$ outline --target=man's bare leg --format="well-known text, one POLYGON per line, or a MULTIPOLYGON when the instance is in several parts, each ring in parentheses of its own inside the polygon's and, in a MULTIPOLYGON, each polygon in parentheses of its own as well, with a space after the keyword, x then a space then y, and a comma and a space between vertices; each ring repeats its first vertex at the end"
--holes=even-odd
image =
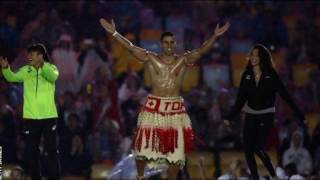
POLYGON ((168 171, 168 180, 176 180, 177 176, 177 172, 178 173, 180 167, 178 165, 174 164, 170 164, 167 173, 168 171))
POLYGON ((143 160, 138 160, 136 159, 137 175, 137 180, 142 180, 146 179, 144 177, 144 171, 146 164, 147 161, 143 160))

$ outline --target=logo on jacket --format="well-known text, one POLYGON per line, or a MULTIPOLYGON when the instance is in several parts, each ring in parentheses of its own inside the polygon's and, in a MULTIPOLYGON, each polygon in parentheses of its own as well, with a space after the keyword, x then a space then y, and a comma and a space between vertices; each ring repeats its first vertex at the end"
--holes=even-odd
POLYGON ((32 70, 30 66, 28 68, 28 72, 27 70, 28 73, 32 72, 32 70))

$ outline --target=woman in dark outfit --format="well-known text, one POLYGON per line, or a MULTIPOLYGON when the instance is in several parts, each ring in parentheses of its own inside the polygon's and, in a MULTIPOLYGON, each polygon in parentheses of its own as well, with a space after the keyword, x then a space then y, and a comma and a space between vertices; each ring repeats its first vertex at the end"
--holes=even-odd
POLYGON ((253 179, 259 179, 256 162, 254 157, 254 153, 257 154, 273 178, 277 179, 275 171, 270 159, 267 154, 263 149, 263 144, 264 146, 267 137, 271 131, 274 122, 275 102, 276 93, 279 93, 281 97, 285 100, 300 120, 304 121, 304 114, 301 112, 293 101, 273 67, 271 55, 267 48, 259 44, 253 47, 248 57, 248 63, 246 69, 242 75, 240 85, 236 102, 229 115, 224 122, 228 127, 230 125, 230 121, 242 110, 246 113, 243 134, 243 139, 245 156, 253 179))

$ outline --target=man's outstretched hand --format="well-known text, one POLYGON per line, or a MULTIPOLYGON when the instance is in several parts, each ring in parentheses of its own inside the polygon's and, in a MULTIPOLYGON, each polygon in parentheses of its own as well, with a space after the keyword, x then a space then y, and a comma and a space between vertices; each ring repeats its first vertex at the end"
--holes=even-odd
POLYGON ((0 62, 1 68, 7 68, 9 65, 7 58, 5 58, 1 56, 0 58, 0 62))
POLYGON ((108 32, 113 34, 116 30, 113 18, 111 21, 111 23, 110 23, 106 20, 104 18, 100 18, 100 20, 99 20, 102 27, 108 32))
POLYGON ((214 31, 215 36, 220 36, 226 32, 230 26, 230 24, 228 21, 226 24, 221 27, 220 28, 218 23, 214 31))

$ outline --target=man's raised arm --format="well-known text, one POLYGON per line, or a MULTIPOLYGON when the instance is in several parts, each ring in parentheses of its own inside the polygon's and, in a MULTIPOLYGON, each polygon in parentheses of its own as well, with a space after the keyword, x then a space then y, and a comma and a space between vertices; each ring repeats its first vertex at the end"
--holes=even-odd
POLYGON ((111 22, 111 24, 104 19, 102 17, 100 20, 100 23, 104 29, 108 32, 119 42, 123 45, 137 58, 142 61, 146 61, 150 58, 147 57, 150 52, 142 48, 136 46, 127 39, 117 32, 116 29, 113 19, 111 22))
POLYGON ((218 23, 215 29, 214 32, 214 33, 208 40, 204 42, 200 48, 195 49, 190 52, 185 53, 186 60, 184 61, 188 64, 191 64, 198 60, 203 55, 208 52, 211 48, 213 44, 216 40, 216 39, 227 31, 230 25, 230 24, 228 21, 224 26, 221 27, 220 28, 218 23))

